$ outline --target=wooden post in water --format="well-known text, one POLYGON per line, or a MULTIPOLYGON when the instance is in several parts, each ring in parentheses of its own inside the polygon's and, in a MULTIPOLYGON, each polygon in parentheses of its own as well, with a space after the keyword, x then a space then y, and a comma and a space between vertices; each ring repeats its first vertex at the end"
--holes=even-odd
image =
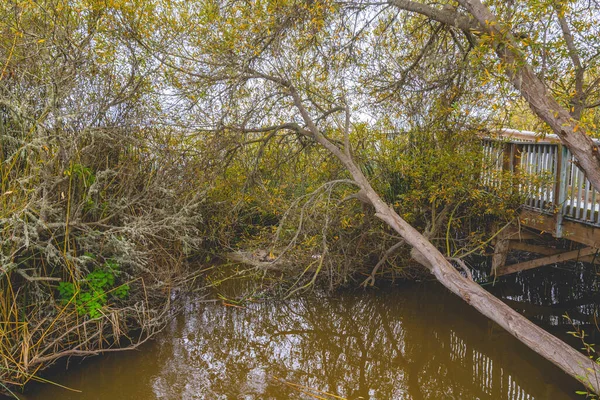
POLYGON ((498 234, 496 241, 495 240, 494 252, 492 256, 491 275, 496 275, 497 270, 503 267, 506 263, 507 256, 510 249, 510 243, 509 236, 511 233, 507 231, 513 231, 509 228, 507 228, 498 234))
POLYGON ((556 217, 556 225, 555 238, 561 238, 563 234, 562 228, 568 184, 567 172, 568 168, 568 151, 566 147, 562 145, 558 145, 556 165, 556 171, 555 175, 556 179, 554 198, 556 217))
MULTIPOLYGON (((505 265, 508 253, 510 249, 510 244, 509 237, 514 235, 514 231, 511 229, 506 229, 499 233, 497 238, 495 241, 494 252, 492 258, 491 274, 495 276, 497 269, 505 265)), ((502 170, 505 173, 511 172, 515 175, 518 171, 518 166, 520 162, 520 157, 521 151, 520 146, 512 142, 508 142, 504 144, 502 170)), ((510 177, 509 186, 502 189, 506 190, 512 190, 516 187, 513 177, 510 177)))

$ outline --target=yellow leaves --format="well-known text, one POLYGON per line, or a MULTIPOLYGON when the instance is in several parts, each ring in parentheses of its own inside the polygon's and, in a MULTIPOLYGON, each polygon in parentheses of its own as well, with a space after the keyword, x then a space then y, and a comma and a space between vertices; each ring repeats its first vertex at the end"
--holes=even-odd
POLYGON ((489 80, 491 80, 491 78, 492 78, 490 73, 488 69, 486 68, 484 68, 484 73, 486 74, 486 78, 489 80))
POLYGON ((307 238, 301 243, 305 246, 310 247, 314 246, 314 244, 316 244, 318 236, 311 236, 307 238))
POLYGON ((22 31, 15 29, 17 28, 11 27, 10 26, 10 31, 16 36, 14 37, 22 38, 24 34, 22 31))
POLYGON ((345 229, 351 226, 351 224, 350 220, 347 216, 343 216, 340 222, 342 228, 345 229))

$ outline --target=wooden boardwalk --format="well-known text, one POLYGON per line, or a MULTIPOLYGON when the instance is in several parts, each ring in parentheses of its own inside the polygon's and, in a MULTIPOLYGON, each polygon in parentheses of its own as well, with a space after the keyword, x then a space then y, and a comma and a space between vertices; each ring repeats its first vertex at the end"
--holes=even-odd
POLYGON ((540 138, 533 132, 503 130, 494 138, 483 139, 485 169, 482 174, 483 185, 494 190, 518 191, 526 200, 521 212, 518 226, 505 230, 497 241, 493 262, 493 272, 502 275, 558 262, 576 259, 592 262, 600 261, 598 250, 600 246, 600 193, 592 187, 585 174, 579 167, 577 161, 567 148, 563 146, 555 135, 550 135, 540 138), (524 227, 542 233, 550 234, 555 238, 567 239, 580 244, 579 248, 566 252, 558 252, 546 247, 530 245, 521 241, 531 238, 523 231, 524 227), (544 255, 541 259, 505 266, 506 255, 510 248, 528 251, 544 255), (515 243, 516 238, 521 242, 515 243))

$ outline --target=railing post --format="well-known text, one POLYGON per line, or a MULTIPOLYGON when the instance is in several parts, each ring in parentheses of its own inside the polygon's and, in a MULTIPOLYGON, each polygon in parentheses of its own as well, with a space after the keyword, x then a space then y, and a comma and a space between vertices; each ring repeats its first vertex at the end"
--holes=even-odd
POLYGON ((568 183, 567 182, 568 158, 568 149, 559 143, 557 151, 556 169, 555 176, 556 181, 555 186, 553 199, 554 201, 556 213, 556 227, 555 238, 561 238, 563 234, 562 227, 564 212, 564 205, 566 200, 568 183))
POLYGON ((518 143, 512 143, 511 148, 511 162, 510 169, 512 173, 512 177, 511 192, 514 194, 518 194, 522 189, 519 184, 519 176, 521 172, 520 170, 521 160, 521 156, 523 145, 518 143))
POLYGON ((505 171, 512 171, 512 163, 514 155, 514 151, 513 153, 514 148, 514 144, 512 143, 505 143, 504 146, 503 153, 503 157, 502 170, 505 171))
POLYGON ((503 152, 502 172, 511 172, 509 187, 511 191, 514 189, 515 182, 514 181, 514 175, 517 171, 517 167, 519 164, 520 155, 520 151, 517 144, 513 142, 504 143, 503 152))
POLYGON ((512 143, 511 154, 512 152, 512 160, 511 171, 514 173, 518 173, 518 168, 520 164, 521 155, 522 149, 522 145, 516 143, 512 143))

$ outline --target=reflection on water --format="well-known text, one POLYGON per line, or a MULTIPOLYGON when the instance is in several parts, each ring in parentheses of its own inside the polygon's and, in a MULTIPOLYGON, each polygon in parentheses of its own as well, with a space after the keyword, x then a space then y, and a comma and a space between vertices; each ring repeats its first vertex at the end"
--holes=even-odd
MULTIPOLYGON (((542 268, 502 277, 493 285, 486 286, 492 293, 501 298, 504 302, 536 323, 577 347, 581 347, 580 343, 564 333, 573 330, 572 324, 563 315, 568 314, 572 321, 586 332, 588 342, 600 344, 600 338, 597 319, 600 296, 598 289, 599 283, 597 267, 586 264, 571 262, 542 268)), ((486 277, 482 275, 478 278, 484 281, 486 277)))
MULTIPOLYGON (((67 373, 55 373, 52 378, 63 384, 84 391, 77 394, 48 386, 36 387, 26 399, 302 399, 319 398, 308 395, 309 388, 351 399, 569 399, 578 388, 577 384, 436 283, 397 287, 374 292, 349 292, 322 298, 304 298, 283 302, 254 303, 241 308, 218 305, 190 305, 180 317, 172 323, 158 340, 135 352, 114 354, 75 366, 67 373)), ((334 398, 321 393, 321 398, 334 398)))

